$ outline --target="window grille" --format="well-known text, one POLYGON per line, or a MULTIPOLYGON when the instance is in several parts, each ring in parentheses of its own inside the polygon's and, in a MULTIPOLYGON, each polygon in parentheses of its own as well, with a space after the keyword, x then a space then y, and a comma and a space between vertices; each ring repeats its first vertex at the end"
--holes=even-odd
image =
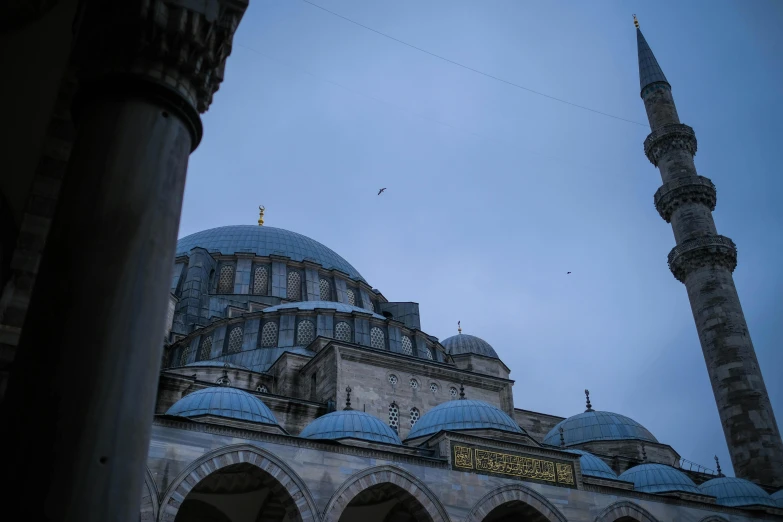
POLYGON ((315 328, 313 322, 309 320, 304 320, 299 323, 297 330, 297 346, 306 346, 310 344, 314 339, 315 335, 315 328))
POLYGON ((266 266, 257 266, 254 273, 253 288, 253 293, 259 295, 266 295, 268 290, 268 270, 266 266))
POLYGON ((201 344, 199 352, 199 361, 207 360, 210 359, 213 342, 212 336, 211 335, 207 337, 202 337, 201 344))
POLYGON ((276 347, 278 343, 278 330, 277 323, 273 322, 266 322, 262 328, 261 339, 261 347, 276 347))
POLYGON ((233 293, 234 285, 234 267, 231 265, 223 265, 220 270, 217 293, 222 294, 228 294, 233 293))
POLYGON ((242 346, 243 338, 243 332, 242 327, 236 326, 230 330, 228 341, 228 345, 227 350, 228 353, 236 353, 240 351, 242 346))
POLYGON ((290 300, 299 300, 301 296, 301 278, 298 272, 292 271, 288 273, 287 286, 287 298, 290 300))
POLYGON ((397 432, 399 425, 399 410, 398 406, 393 402, 389 407, 389 425, 397 432))
POLYGON ((402 353, 406 355, 413 355, 413 350, 411 338, 407 336, 403 336, 402 339, 401 343, 402 353))
POLYGON ((412 428, 420 418, 420 414, 419 410, 415 407, 414 407, 410 409, 410 424, 412 428))
POLYGON ((346 322, 342 321, 335 324, 335 339, 346 342, 351 342, 351 326, 346 322))
POLYGON ((371 347, 378 349, 385 349, 385 338, 383 330, 377 327, 372 327, 370 332, 371 342, 371 347))
POLYGON ((320 279, 319 281, 320 299, 323 301, 331 301, 331 291, 329 281, 326 279, 320 279))

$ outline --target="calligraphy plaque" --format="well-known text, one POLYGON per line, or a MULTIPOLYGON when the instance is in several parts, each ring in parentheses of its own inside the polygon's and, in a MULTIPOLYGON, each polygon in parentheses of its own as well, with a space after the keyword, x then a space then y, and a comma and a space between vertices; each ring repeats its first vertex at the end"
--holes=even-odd
POLYGON ((465 471, 530 481, 537 481, 564 487, 576 488, 573 463, 536 456, 531 456, 514 453, 502 452, 493 449, 458 443, 452 443, 452 466, 454 470, 465 471))

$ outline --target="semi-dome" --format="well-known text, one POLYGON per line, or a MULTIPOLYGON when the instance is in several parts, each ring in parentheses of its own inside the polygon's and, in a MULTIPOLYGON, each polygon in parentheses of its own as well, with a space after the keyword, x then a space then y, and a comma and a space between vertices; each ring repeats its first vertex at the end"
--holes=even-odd
POLYGON ((476 354, 494 358, 499 358, 492 346, 487 342, 480 338, 472 335, 459 333, 446 339, 441 342, 449 355, 470 354, 476 354))
POLYGON ((383 316, 362 308, 343 303, 327 301, 303 301, 299 302, 281 304, 265 308, 262 312, 272 312, 287 309, 309 310, 322 309, 331 309, 340 312, 349 313, 356 312, 364 314, 371 313, 374 318, 385 320, 387 319, 383 316))
POLYGON ((568 418, 555 425, 545 437, 542 443, 554 446, 560 446, 560 434, 559 430, 562 426, 565 445, 570 446, 593 441, 612 440, 637 440, 658 443, 657 439, 643 426, 634 420, 622 415, 609 412, 590 410, 568 418))
POLYGON ((719 477, 705 482, 698 486, 700 493, 716 497, 718 505, 735 507, 752 506, 760 506, 777 507, 775 500, 760 487, 753 483, 743 479, 732 477, 719 477))
POLYGON ((568 450, 569 453, 574 453, 580 455, 580 466, 583 475, 587 476, 617 480, 618 478, 616 474, 603 460, 588 452, 577 449, 568 450))
POLYGON ((525 433, 519 425, 504 412, 496 407, 482 401, 460 399, 446 402, 437 406, 422 416, 418 422, 412 428, 407 438, 411 439, 436 433, 442 430, 450 430, 495 429, 520 434, 525 433))
POLYGON ((258 256, 266 256, 275 255, 287 257, 295 261, 309 260, 319 264, 326 269, 335 269, 347 274, 354 280, 364 280, 357 270, 338 254, 324 245, 306 236, 293 232, 273 227, 249 225, 237 225, 214 228, 194 233, 178 240, 176 251, 177 255, 187 254, 193 248, 200 247, 210 252, 218 252, 225 255, 232 255, 236 253, 252 253, 258 256))
POLYGON ((375 417, 367 413, 354 410, 343 410, 326 414, 312 421, 301 432, 300 437, 311 439, 323 439, 336 440, 348 438, 376 442, 401 445, 401 441, 393 429, 375 417))
POLYGON ((233 388, 220 386, 202 389, 187 395, 178 401, 167 410, 166 415, 175 415, 185 417, 194 417, 202 415, 210 415, 245 421, 274 425, 278 425, 276 418, 269 408, 258 398, 244 391, 233 388))
POLYGON ((778 507, 783 508, 783 489, 781 489, 770 496, 777 504, 778 507))
POLYGON ((651 494, 675 492, 683 492, 697 494, 703 494, 691 479, 682 472, 668 465, 653 463, 648 463, 632 467, 620 475, 619 479, 629 482, 633 482, 635 490, 651 494))

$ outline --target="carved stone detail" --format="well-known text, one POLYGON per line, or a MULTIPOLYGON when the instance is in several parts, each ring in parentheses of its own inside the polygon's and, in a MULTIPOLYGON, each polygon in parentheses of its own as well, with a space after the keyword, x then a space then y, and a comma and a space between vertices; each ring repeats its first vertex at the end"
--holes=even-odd
POLYGON ((662 218, 669 224, 673 212, 682 204, 691 202, 703 204, 713 211, 716 205, 716 188, 709 178, 701 176, 693 176, 682 178, 675 178, 663 184, 656 192, 654 196, 655 206, 662 218))
POLYGON ((675 149, 683 149, 695 156, 697 149, 697 142, 694 130, 689 126, 682 124, 668 124, 654 130, 644 141, 644 151, 649 160, 657 167, 660 159, 664 155, 669 151, 675 149))
POLYGON ((183 0, 129 0, 131 1, 99 3, 86 9, 75 56, 81 79, 85 81, 121 76, 156 84, 176 93, 202 114, 209 108, 213 96, 222 81, 226 60, 231 53, 233 36, 248 5, 248 0, 204 0, 199 2, 183 0))
POLYGON ((700 237, 686 241, 674 247, 668 255, 668 264, 675 278, 684 283, 687 276, 697 269, 709 266, 718 266, 726 268, 732 272, 737 266, 737 251, 736 246, 730 238, 719 235, 700 237))

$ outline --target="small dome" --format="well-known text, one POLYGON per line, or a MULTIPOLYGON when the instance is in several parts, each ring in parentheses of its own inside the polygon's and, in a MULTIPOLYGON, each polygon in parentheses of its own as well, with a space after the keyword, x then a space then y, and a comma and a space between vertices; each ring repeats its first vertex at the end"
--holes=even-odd
POLYGON ((289 258, 294 261, 313 261, 328 269, 336 269, 348 275, 355 280, 364 280, 357 270, 338 254, 324 245, 306 236, 286 230, 272 227, 251 225, 237 225, 220 227, 197 232, 177 240, 176 255, 186 254, 195 247, 200 247, 210 252, 215 252, 226 255, 232 255, 236 253, 251 253, 261 256, 277 255, 289 258))
POLYGON ((604 461, 592 454, 582 450, 574 449, 567 451, 570 453, 574 453, 580 455, 580 464, 583 475, 587 476, 617 480, 618 478, 616 474, 604 461))
POLYGON ((559 423, 544 437, 543 444, 555 446, 560 446, 560 437, 559 428, 563 427, 565 444, 569 446, 593 441, 610 440, 639 440, 657 443, 657 439, 644 427, 635 421, 625 416, 608 412, 590 410, 573 416, 559 423))
POLYGON ((274 425, 278 425, 276 418, 269 408, 258 398, 242 390, 222 386, 202 389, 185 396, 169 408, 166 414, 187 417, 194 417, 202 415, 211 415, 240 420, 274 425))
POLYGON ((338 312, 351 313, 356 312, 364 314, 372 313, 372 317, 386 321, 386 317, 372 312, 363 308, 343 303, 327 301, 304 301, 302 302, 297 302, 281 304, 265 308, 262 312, 271 312, 288 309, 308 310, 321 309, 330 309, 338 312))
POLYGON ((719 477, 705 482, 697 487, 702 494, 717 497, 717 504, 730 507, 759 506, 777 507, 775 500, 760 487, 753 483, 743 479, 731 477, 719 477))
POLYGON ((199 361, 187 364, 186 367, 220 367, 228 369, 235 369, 250 370, 247 367, 226 362, 215 360, 206 360, 204 361, 199 361))
POLYGON ((304 428, 299 436, 303 438, 336 440, 348 438, 400 445, 401 441, 393 429, 375 417, 364 412, 353 410, 342 410, 333 412, 322 416, 314 420, 304 428))
POLYGON ((777 503, 778 507, 783 508, 783 489, 782 489, 769 496, 777 503))
POLYGON ((460 334, 449 337, 441 342, 448 354, 453 355, 466 354, 471 353, 498 359, 499 358, 492 346, 481 338, 467 334, 460 334))
POLYGON ((442 430, 450 430, 455 431, 477 429, 494 429, 521 434, 526 433, 508 415, 496 407, 482 401, 461 399, 446 402, 437 406, 422 416, 419 421, 415 424, 408 435, 408 439, 434 434, 442 430))
POLYGON ((619 479, 629 482, 633 482, 635 490, 647 493, 653 493, 682 492, 698 494, 703 494, 691 479, 682 472, 670 466, 661 464, 651 463, 643 464, 630 468, 620 475, 619 479))

